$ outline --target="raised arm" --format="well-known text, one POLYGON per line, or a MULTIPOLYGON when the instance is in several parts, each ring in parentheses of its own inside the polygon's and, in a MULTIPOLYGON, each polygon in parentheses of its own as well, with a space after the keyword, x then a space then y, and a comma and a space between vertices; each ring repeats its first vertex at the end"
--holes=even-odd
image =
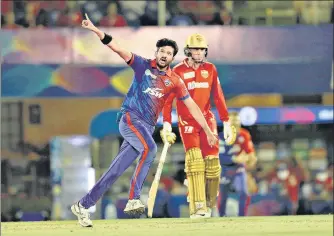
POLYGON ((87 14, 85 14, 86 19, 82 21, 82 27, 90 30, 96 34, 100 39, 102 42, 102 43, 106 45, 116 53, 122 58, 124 59, 124 61, 128 63, 132 58, 133 57, 132 53, 125 49, 111 36, 105 33, 99 29, 92 23, 87 14))

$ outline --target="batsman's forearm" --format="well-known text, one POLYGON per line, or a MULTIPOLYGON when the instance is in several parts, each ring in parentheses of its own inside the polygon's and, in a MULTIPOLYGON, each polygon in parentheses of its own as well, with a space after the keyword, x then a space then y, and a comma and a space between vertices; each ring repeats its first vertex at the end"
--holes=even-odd
MULTIPOLYGON (((113 39, 107 46, 111 49, 127 62, 131 60, 132 56, 132 53, 126 50, 120 46, 114 38, 113 39)), ((96 27, 95 27, 93 31, 100 39, 101 40, 105 37, 105 33, 96 27)))
POLYGON ((214 74, 214 78, 212 86, 213 86, 212 89, 213 94, 214 102, 217 108, 219 116, 221 121, 227 121, 229 120, 229 116, 227 107, 223 91, 218 78, 217 72, 215 69, 214 74))
POLYGON ((220 98, 219 97, 215 99, 214 98, 214 102, 216 105, 220 119, 222 122, 226 122, 229 121, 229 116, 227 107, 225 101, 224 97, 220 98))

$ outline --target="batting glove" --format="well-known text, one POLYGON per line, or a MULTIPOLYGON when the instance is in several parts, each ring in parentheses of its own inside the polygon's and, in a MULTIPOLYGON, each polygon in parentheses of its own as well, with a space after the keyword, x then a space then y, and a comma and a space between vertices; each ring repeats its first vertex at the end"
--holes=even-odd
POLYGON ((172 132, 172 128, 170 123, 168 122, 164 122, 163 124, 163 128, 160 132, 160 137, 161 135, 162 140, 165 144, 167 142, 170 144, 174 144, 176 140, 176 135, 172 132))
POLYGON ((231 126, 229 122, 223 122, 224 128, 224 138, 227 145, 232 145, 236 140, 236 130, 234 126, 231 126))

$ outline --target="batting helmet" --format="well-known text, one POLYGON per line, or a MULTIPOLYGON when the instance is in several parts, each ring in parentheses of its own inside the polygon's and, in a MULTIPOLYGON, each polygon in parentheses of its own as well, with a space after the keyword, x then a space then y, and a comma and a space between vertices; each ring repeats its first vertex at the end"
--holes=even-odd
POLYGON ((191 48, 205 48, 206 50, 205 57, 207 56, 208 52, 208 45, 206 40, 204 36, 200 34, 196 33, 189 36, 186 41, 186 45, 184 49, 184 52, 187 57, 190 57, 191 55, 190 51, 188 50, 191 48))

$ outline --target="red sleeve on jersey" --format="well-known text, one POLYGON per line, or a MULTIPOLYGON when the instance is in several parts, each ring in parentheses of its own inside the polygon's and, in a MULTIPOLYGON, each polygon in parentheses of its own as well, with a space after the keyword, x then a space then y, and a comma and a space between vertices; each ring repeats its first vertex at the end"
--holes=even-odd
POLYGON ((165 102, 162 112, 163 118, 164 123, 165 121, 170 123, 171 125, 172 121, 172 117, 171 115, 172 111, 172 107, 174 99, 176 96, 176 94, 175 93, 171 93, 168 97, 166 101, 165 102))
POLYGON ((254 147, 251 136, 248 131, 244 130, 239 131, 243 133, 244 141, 242 144, 242 148, 244 149, 247 154, 251 153, 255 151, 254 148, 254 147))
POLYGON ((175 91, 176 97, 180 100, 184 100, 190 96, 186 87, 182 79, 178 77, 176 77, 175 91))
POLYGON ((215 66, 213 66, 213 75, 212 92, 214 99, 215 104, 217 108, 219 115, 221 121, 228 121, 229 119, 228 112, 224 96, 220 83, 217 71, 215 66))

